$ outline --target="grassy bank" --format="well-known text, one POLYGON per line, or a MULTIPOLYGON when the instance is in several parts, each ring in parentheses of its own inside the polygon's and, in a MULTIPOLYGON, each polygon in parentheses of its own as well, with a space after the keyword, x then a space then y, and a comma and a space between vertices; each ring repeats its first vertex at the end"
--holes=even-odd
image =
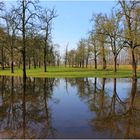
MULTIPOLYGON (((27 76, 30 77, 98 77, 115 78, 130 78, 132 75, 131 66, 127 66, 127 65, 125 66, 119 66, 118 70, 115 74, 113 71, 113 70, 112 66, 109 66, 107 70, 102 70, 100 66, 99 66, 98 70, 94 70, 96 69, 90 67, 86 68, 72 68, 66 67, 66 68, 62 66, 60 67, 48 67, 46 73, 42 72, 44 71, 43 66, 42 68, 38 68, 34 69, 35 68, 28 69, 27 67, 27 76)), ((22 76, 22 69, 15 68, 14 74, 11 74, 10 69, 6 68, 8 69, 2 70, 0 70, 0 75, 9 76, 22 76)), ((140 66, 139 65, 137 72, 139 78, 140 76, 140 66)))

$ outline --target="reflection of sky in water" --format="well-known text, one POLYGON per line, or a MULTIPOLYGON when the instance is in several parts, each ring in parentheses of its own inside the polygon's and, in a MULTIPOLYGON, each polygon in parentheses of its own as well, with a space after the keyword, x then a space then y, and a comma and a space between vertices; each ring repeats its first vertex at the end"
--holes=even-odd
MULTIPOLYGON (((131 87, 132 85, 131 80, 127 81, 128 80, 121 78, 123 79, 117 79, 116 82, 116 87, 117 93, 120 99, 123 100, 127 99, 129 96, 131 91, 131 87)), ((105 88, 106 86, 107 91, 110 91, 108 93, 111 97, 113 94, 113 90, 114 86, 113 79, 110 80, 112 81, 106 82, 105 88)))
MULTIPOLYGON (((123 100, 127 99, 129 97, 131 90, 132 82, 131 84, 132 80, 131 79, 123 78, 116 78, 116 87, 117 93, 120 99, 123 100)), ((106 93, 112 97, 113 93, 114 85, 114 79, 106 79, 105 82, 105 89, 106 93)), ((102 84, 102 78, 97 78, 97 87, 101 88, 102 84)), ((88 78, 88 79, 93 81, 94 84, 94 78, 88 78)))
POLYGON ((70 135, 75 133, 75 137, 78 133, 82 136, 82 134, 80 134, 81 130, 79 129, 83 129, 84 132, 83 137, 86 131, 86 133, 91 133, 92 135, 92 131, 90 130, 90 126, 88 126, 88 119, 89 121, 92 116, 93 118, 93 114, 89 111, 88 107, 85 103, 80 100, 79 101, 79 97, 77 94, 77 88, 75 87, 71 87, 68 82, 68 88, 66 91, 66 85, 65 80, 62 80, 61 78, 60 83, 54 90, 53 98, 58 98, 56 99, 60 101, 59 102, 58 104, 54 104, 51 106, 53 109, 53 116, 55 127, 58 128, 59 132, 63 138, 63 134, 65 136, 69 136, 70 138, 70 135), (64 133, 65 130, 65 135, 64 133))

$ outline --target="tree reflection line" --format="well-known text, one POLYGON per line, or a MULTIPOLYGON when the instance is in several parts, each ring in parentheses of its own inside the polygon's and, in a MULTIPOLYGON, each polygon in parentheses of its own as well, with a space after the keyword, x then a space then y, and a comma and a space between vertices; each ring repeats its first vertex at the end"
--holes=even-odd
MULTIPOLYGON (((37 100, 40 100, 41 95, 40 92, 40 90, 42 94, 44 91, 43 97, 44 101, 44 109, 42 108, 41 110, 39 109, 41 106, 37 104, 35 108, 34 108, 37 112, 35 113, 38 113, 38 111, 44 112, 45 110, 46 118, 46 123, 48 134, 48 136, 44 136, 45 138, 48 137, 53 137, 54 133, 55 135, 55 130, 52 125, 51 120, 51 114, 48 105, 48 98, 50 98, 52 93, 53 87, 54 79, 47 79, 41 80, 40 85, 44 85, 44 88, 40 87, 38 90, 39 94, 34 96, 34 94, 36 94, 37 91, 35 91, 35 79, 33 82, 33 86, 28 82, 31 82, 31 80, 27 78, 28 79, 23 79, 22 85, 16 82, 22 81, 16 79, 15 84, 14 83, 14 77, 11 77, 11 81, 6 79, 6 77, 1 77, 1 81, 0 81, 2 85, 1 88, 2 106, 1 106, 4 113, 1 117, 4 117, 0 119, 0 128, 4 129, 4 133, 6 133, 7 137, 5 138, 24 138, 22 139, 29 138, 35 138, 40 134, 36 133, 33 133, 35 134, 30 133, 29 119, 33 119, 29 117, 33 114, 31 113, 29 108, 30 104, 34 103, 30 100, 28 100, 33 98, 28 98, 31 96, 37 100), (9 83, 11 83, 11 84, 10 88, 4 88, 5 86, 9 87, 9 83), (23 86, 21 87, 19 89, 19 85, 23 86), (21 88, 23 89, 23 93, 22 91, 21 93, 21 88), (33 87, 33 91, 28 89, 32 89, 33 87), (35 93, 33 94, 29 92, 33 92, 35 93), (13 93, 16 92, 16 94, 13 93), (22 132, 21 130, 22 127, 22 132), (42 90, 43 88, 43 92, 42 90)), ((37 120, 31 120, 31 122, 34 121, 39 121, 37 120)), ((42 105, 43 103, 43 102, 41 103, 42 105)), ((38 115, 40 114, 35 114, 38 115)))
MULTIPOLYGON (((137 81, 136 79, 132 79, 131 91, 130 96, 128 99, 122 100, 119 96, 117 92, 117 80, 115 77, 113 80, 113 95, 111 96, 107 94, 108 92, 106 89, 105 85, 107 80, 105 79, 107 78, 103 78, 100 80, 101 86, 97 86, 99 81, 99 79, 97 83, 97 78, 92 79, 91 83, 91 79, 85 78, 78 78, 74 80, 66 80, 72 85, 76 85, 79 95, 79 97, 85 101, 86 101, 89 106, 90 110, 96 113, 96 117, 95 117, 91 120, 91 124, 94 128, 98 123, 97 130, 98 128, 102 129, 105 128, 109 130, 110 130, 110 135, 115 136, 119 138, 131 138, 129 134, 130 130, 132 131, 132 130, 138 122, 139 121, 135 119, 136 114, 138 116, 136 113, 140 113, 140 111, 136 105, 134 105, 135 103, 136 94, 137 90, 137 81), (132 120, 136 121, 132 123, 132 120), (120 128, 120 124, 121 126, 123 128, 120 128), (131 123, 131 127, 130 126, 131 123)), ((133 134, 132 138, 136 138, 137 138, 136 134, 135 137, 133 134)), ((139 136, 140 138, 140 133, 139 136)))

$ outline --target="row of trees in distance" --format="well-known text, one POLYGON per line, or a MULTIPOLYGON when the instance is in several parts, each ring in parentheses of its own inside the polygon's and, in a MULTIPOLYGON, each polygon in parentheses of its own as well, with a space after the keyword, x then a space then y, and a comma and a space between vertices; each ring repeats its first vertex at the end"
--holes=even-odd
POLYGON ((89 60, 94 60, 95 69, 97 69, 97 64, 102 63, 102 68, 106 70, 107 62, 107 57, 110 56, 113 61, 114 67, 114 72, 116 72, 118 63, 117 61, 118 57, 122 51, 121 55, 125 55, 125 53, 129 53, 127 55, 131 60, 130 64, 131 62, 133 73, 133 77, 137 77, 136 72, 137 63, 136 56, 139 56, 140 36, 140 2, 135 0, 131 1, 119 0, 116 5, 112 10, 110 14, 111 15, 107 15, 102 13, 94 14, 92 17, 91 21, 93 22, 93 26, 91 32, 90 30, 89 37, 86 39, 81 39, 78 44, 78 46, 76 50, 70 50, 66 49, 65 56, 65 63, 69 64, 73 66, 75 65, 79 67, 83 67, 85 66, 87 67, 89 63, 89 60))

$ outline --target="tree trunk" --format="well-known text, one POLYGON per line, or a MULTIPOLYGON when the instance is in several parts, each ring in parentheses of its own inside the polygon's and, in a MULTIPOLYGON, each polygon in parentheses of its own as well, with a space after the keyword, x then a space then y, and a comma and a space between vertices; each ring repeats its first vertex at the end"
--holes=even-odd
POLYGON ((12 60, 11 65, 11 73, 14 73, 14 65, 12 60))
POLYGON ((31 67, 31 61, 29 56, 29 70, 31 67))
POLYGON ((34 67, 36 70, 36 65, 35 56, 34 59, 34 67))
POLYGON ((26 79, 26 55, 25 42, 25 9, 26 11, 25 4, 25 0, 23 0, 22 3, 22 15, 23 13, 22 22, 22 36, 23 46, 22 50, 23 64, 23 78, 26 79))
POLYGON ((103 70, 107 69, 106 68, 106 61, 105 56, 105 52, 104 45, 102 49, 103 49, 103 70))
POLYGON ((46 60, 47 58, 48 44, 48 37, 49 35, 48 30, 48 26, 47 26, 45 38, 45 42, 44 53, 44 72, 47 72, 47 64, 46 60))
POLYGON ((3 71, 4 69, 4 51, 2 46, 1 52, 2 62, 1 61, 2 69, 3 71))
POLYGON ((44 72, 47 72, 46 65, 46 46, 44 49, 44 72))
POLYGON ((107 69, 106 68, 106 60, 104 56, 103 58, 103 70, 107 69))
MULTIPOLYGON (((11 73, 14 73, 14 69, 13 60, 13 46, 11 46, 11 73)), ((13 43, 12 42, 12 44, 13 44, 13 43)))
POLYGON ((26 58, 25 53, 25 48, 24 46, 24 50, 22 54, 23 58, 23 78, 26 78, 26 64, 25 59, 26 61, 25 56, 26 58))
POLYGON ((88 66, 88 56, 86 59, 86 69, 88 66))
POLYGON ((67 67, 67 58, 65 58, 65 67, 67 67))
POLYGON ((114 55, 114 72, 117 72, 117 66, 116 68, 117 62, 117 57, 118 56, 114 55))
POLYGON ((132 70, 133 74, 132 77, 135 78, 137 77, 136 68, 136 62, 135 58, 134 49, 131 50, 132 56, 132 70))
POLYGON ((94 61, 95 61, 95 65, 94 66, 96 70, 97 68, 97 60, 96 55, 94 61))
POLYGON ((84 68, 84 59, 82 62, 82 68, 84 68))
POLYGON ((34 58, 34 67, 36 70, 36 63, 34 58))

